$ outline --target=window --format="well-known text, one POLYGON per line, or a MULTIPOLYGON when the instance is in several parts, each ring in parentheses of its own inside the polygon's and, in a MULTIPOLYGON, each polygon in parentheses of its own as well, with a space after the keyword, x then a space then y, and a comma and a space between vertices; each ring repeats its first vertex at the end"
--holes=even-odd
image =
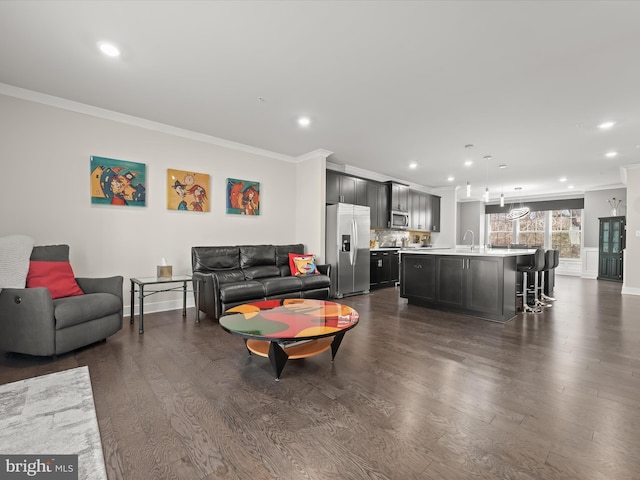
POLYGON ((581 210, 568 209, 556 210, 551 211, 551 238, 552 248, 560 250, 560 258, 580 258, 581 238, 581 210))
POLYGON ((493 246, 508 246, 512 243, 513 233, 513 222, 507 218, 505 213, 489 214, 489 244, 493 246))
POLYGON ((523 244, 533 247, 552 248, 560 250, 560 258, 567 259, 580 259, 582 239, 581 225, 582 215, 582 209, 562 209, 558 210, 534 211, 520 219, 512 221, 507 220, 505 213, 491 213, 487 215, 488 241, 493 246, 508 246, 512 244, 523 244))
POLYGON ((544 247, 545 219, 545 212, 541 211, 532 211, 526 216, 518 220, 519 222, 519 228, 518 243, 531 246, 544 247))

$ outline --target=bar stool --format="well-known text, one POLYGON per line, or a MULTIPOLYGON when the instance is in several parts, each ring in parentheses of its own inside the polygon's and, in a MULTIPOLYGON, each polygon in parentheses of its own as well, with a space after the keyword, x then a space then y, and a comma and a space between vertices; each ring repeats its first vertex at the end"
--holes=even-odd
POLYGON ((538 272, 540 272, 544 269, 545 263, 545 250, 541 248, 537 248, 533 256, 531 263, 517 265, 517 271, 523 274, 522 290, 521 294, 523 298, 523 311, 529 313, 539 313, 543 310, 537 305, 538 277, 538 272), (534 279, 532 293, 528 289, 528 283, 527 274, 533 273, 534 279), (531 307, 528 303, 529 292, 533 294, 533 301, 534 307, 531 307))
MULTIPOLYGON (((549 268, 547 276, 550 276, 555 268, 557 268, 559 264, 559 249, 548 250, 545 256, 545 264, 548 260, 547 261, 547 257, 550 251, 552 259, 551 267, 549 268)), ((545 292, 544 288, 545 284, 543 280, 541 296, 542 299, 548 301, 553 301, 557 300, 554 297, 548 296, 545 292)), ((543 279, 544 281, 544 274, 543 279)))
POLYGON ((545 278, 553 268, 555 255, 554 254, 554 249, 550 249, 545 252, 545 261, 543 269, 541 273, 540 283, 539 287, 536 282, 535 305, 539 307, 552 307, 553 304, 545 303, 541 300, 549 301, 553 299, 545 294, 545 278), (537 292, 538 288, 540 291, 539 295, 537 292))

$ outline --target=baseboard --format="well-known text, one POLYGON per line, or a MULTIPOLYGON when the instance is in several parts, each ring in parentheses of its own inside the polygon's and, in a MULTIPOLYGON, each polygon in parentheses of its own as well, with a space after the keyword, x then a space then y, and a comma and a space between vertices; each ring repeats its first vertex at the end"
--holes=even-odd
POLYGON ((626 287, 623 285, 621 292, 621 294, 626 295, 640 295, 640 288, 636 288, 626 287))

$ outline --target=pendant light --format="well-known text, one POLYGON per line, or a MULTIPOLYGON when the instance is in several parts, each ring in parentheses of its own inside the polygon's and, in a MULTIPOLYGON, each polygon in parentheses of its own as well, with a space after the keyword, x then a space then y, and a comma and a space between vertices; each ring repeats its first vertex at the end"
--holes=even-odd
MULTIPOLYGON (((501 185, 500 205, 501 208, 504 207, 505 203, 504 194, 504 184, 502 180, 501 185)), ((504 170, 507 166, 506 164, 502 164, 498 166, 500 170, 504 170)), ((502 173, 501 175, 501 181, 502 179, 502 173)))
MULTIPOLYGON (((473 163, 471 156, 471 149, 475 146, 472 144, 467 144, 465 147, 467 153, 466 155, 465 166, 470 167, 473 163)), ((469 181, 467 179, 466 186, 466 196, 468 199, 471 195, 471 186, 469 181)))
MULTIPOLYGON (((530 209, 522 204, 521 200, 518 207, 513 206, 507 214, 507 219, 511 220, 511 221, 519 219, 524 217, 530 213, 530 209)), ((522 190, 522 187, 516 187, 515 190, 517 191, 522 190)))
POLYGON ((485 189, 484 198, 485 203, 489 203, 489 198, 488 177, 488 167, 489 161, 493 158, 489 155, 485 156, 484 157, 485 163, 486 181, 486 185, 485 189))

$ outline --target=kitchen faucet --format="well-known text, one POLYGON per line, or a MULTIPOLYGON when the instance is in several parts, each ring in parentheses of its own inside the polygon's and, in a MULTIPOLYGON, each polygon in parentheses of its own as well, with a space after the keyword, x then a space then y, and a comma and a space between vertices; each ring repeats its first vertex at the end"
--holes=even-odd
POLYGON ((468 230, 464 233, 462 241, 465 241, 468 233, 471 233, 471 241, 470 250, 473 251, 474 245, 474 233, 472 230, 468 230))

